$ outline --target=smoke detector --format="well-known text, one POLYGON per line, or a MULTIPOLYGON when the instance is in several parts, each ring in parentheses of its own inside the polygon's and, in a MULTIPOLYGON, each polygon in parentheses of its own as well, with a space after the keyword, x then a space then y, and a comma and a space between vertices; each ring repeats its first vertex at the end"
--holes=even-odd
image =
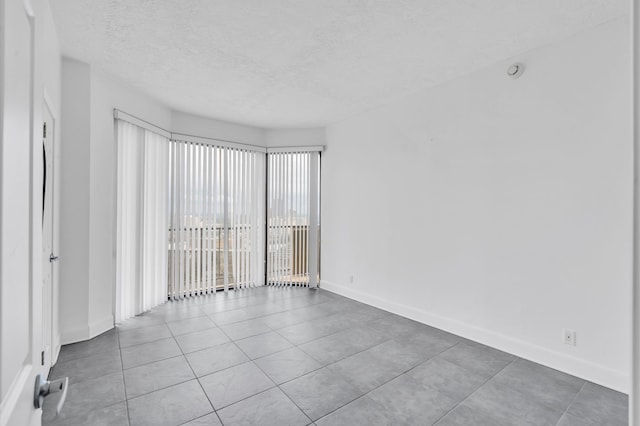
POLYGON ((507 74, 510 78, 515 79, 519 78, 523 73, 524 71, 524 65, 521 63, 513 63, 507 70, 507 74))

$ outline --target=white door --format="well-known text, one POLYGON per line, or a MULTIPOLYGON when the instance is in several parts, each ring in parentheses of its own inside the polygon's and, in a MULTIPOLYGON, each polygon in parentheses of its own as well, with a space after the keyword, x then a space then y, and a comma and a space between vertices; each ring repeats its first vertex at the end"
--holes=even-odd
POLYGON ((36 426, 41 424, 41 410, 35 409, 33 401, 34 385, 37 375, 48 370, 41 365, 42 324, 41 287, 41 210, 42 166, 41 140, 34 130, 39 127, 41 102, 38 102, 38 111, 33 107, 37 86, 34 82, 34 20, 30 1, 16 0, 2 0, 0 4, 0 219, 0 426, 36 426))
POLYGON ((57 259, 53 252, 54 224, 53 210, 54 202, 54 149, 55 121, 45 101, 43 110, 42 145, 43 180, 42 185, 42 310, 42 326, 41 365, 45 368, 50 368, 52 361, 53 311, 53 271, 54 263, 57 259))

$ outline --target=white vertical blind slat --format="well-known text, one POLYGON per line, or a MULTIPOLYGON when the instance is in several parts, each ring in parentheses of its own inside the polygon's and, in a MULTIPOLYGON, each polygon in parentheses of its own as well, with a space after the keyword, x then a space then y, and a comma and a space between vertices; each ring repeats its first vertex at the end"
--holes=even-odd
POLYGON ((285 202, 286 186, 285 188, 286 178, 285 173, 286 167, 285 163, 287 158, 282 154, 280 157, 280 220, 280 228, 279 232, 280 238, 280 252, 279 250, 280 258, 280 285, 283 286, 285 282, 286 256, 286 237, 284 230, 286 218, 285 202))
POLYGON ((286 207, 285 216, 286 220, 285 235, 287 247, 286 256, 286 262, 288 265, 287 276, 287 283, 290 287, 293 283, 293 257, 292 259, 293 251, 293 242, 292 238, 293 234, 291 226, 292 226, 292 214, 290 204, 293 195, 292 184, 293 175, 292 166, 293 166, 292 159, 293 156, 289 155, 286 159, 286 167, 285 171, 286 177, 286 191, 289 195, 285 201, 285 209, 286 207))
POLYGON ((203 191, 204 187, 203 170, 203 155, 201 146, 197 144, 196 155, 196 202, 194 223, 196 238, 195 246, 196 246, 196 291, 195 295, 199 295, 204 290, 202 273, 203 269, 202 265, 203 261, 203 238, 202 234, 203 228, 203 205, 203 191))
POLYGON ((192 233, 194 239, 192 243, 193 251, 192 261, 194 266, 192 279, 193 285, 193 290, 191 295, 197 294, 200 288, 199 275, 199 263, 200 243, 198 222, 199 204, 199 189, 200 181, 199 158, 200 160, 199 151, 200 148, 198 144, 194 144, 193 149, 193 195, 191 219, 192 233))
POLYGON ((278 286, 281 281, 281 270, 282 266, 281 257, 281 219, 282 215, 281 206, 282 182, 282 163, 281 165, 282 156, 278 155, 276 159, 277 167, 276 180, 277 184, 276 199, 276 227, 275 229, 277 242, 276 249, 276 257, 277 261, 276 266, 276 282, 278 286))
POLYGON ((186 224, 184 215, 185 199, 185 156, 186 146, 182 144, 178 144, 178 195, 177 199, 178 209, 178 215, 177 219, 178 229, 178 290, 175 297, 178 299, 182 297, 184 291, 184 287, 186 259, 184 247, 186 246, 185 238, 186 234, 185 229, 186 224))
POLYGON ((221 168, 219 164, 219 154, 220 150, 217 148, 213 148, 212 151, 213 160, 212 177, 213 188, 212 199, 213 212, 212 217, 212 245, 213 243, 212 259, 213 267, 212 274, 213 292, 217 287, 217 277, 218 271, 217 267, 218 251, 218 227, 217 223, 218 199, 220 193, 219 186, 219 171, 221 168))
POLYGON ((173 244, 172 261, 173 273, 172 292, 171 297, 175 300, 178 289, 176 285, 179 281, 179 229, 178 216, 179 218, 179 193, 178 176, 179 170, 178 166, 179 162, 179 156, 178 145, 172 142, 172 177, 172 203, 173 211, 172 216, 173 226, 172 230, 173 230, 172 240, 173 244))
MULTIPOLYGON (((310 219, 309 215, 310 209, 310 201, 309 192, 306 192, 305 197, 305 203, 304 208, 306 212, 307 235, 305 241, 305 255, 307 262, 306 280, 309 280, 309 272, 308 268, 309 262, 309 233, 310 219)), ((305 186, 308 188, 310 184, 309 175, 309 156, 305 154, 304 158, 305 168, 304 172, 305 186)))
POLYGON ((249 169, 251 157, 249 152, 245 151, 243 165, 243 179, 245 191, 243 191, 243 241, 242 245, 243 261, 243 280, 245 287, 248 287, 250 282, 249 275, 249 253, 247 249, 250 247, 249 243, 250 239, 248 223, 250 206, 249 201, 250 192, 252 190, 249 179, 249 169))
POLYGON ((272 238, 271 240, 273 221, 273 199, 274 187, 273 183, 274 169, 274 156, 270 155, 268 158, 268 164, 267 169, 268 175, 267 179, 268 191, 268 210, 269 214, 267 218, 267 249, 268 247, 267 256, 267 274, 270 279, 273 275, 274 252, 271 248, 272 244, 272 238))
POLYGON ((232 259, 232 274, 233 284, 237 283, 238 277, 237 268, 238 258, 237 254, 238 252, 237 247, 238 243, 237 222, 238 194, 237 190, 238 182, 238 149, 232 149, 232 168, 233 172, 232 185, 232 211, 231 215, 232 225, 232 248, 230 252, 232 259))
POLYGON ((299 154, 294 154, 296 158, 297 167, 296 174, 297 172, 296 205, 296 209, 299 213, 297 222, 298 236, 296 251, 297 257, 297 261, 298 281, 303 283, 304 279, 304 261, 303 244, 305 233, 305 223, 303 215, 303 197, 304 193, 303 184, 303 157, 299 154))
POLYGON ((245 172, 245 178, 248 191, 245 192, 245 210, 244 214, 245 220, 245 239, 246 245, 244 249, 245 257, 245 279, 248 287, 252 287, 251 264, 252 257, 250 250, 253 246, 254 241, 251 227, 249 225, 250 221, 253 222, 253 216, 249 213, 257 206, 251 204, 251 197, 254 189, 252 185, 251 176, 251 168, 253 165, 253 155, 247 151, 246 156, 247 166, 245 172))
POLYGON ((189 201, 188 216, 189 238, 189 279, 188 281, 189 285, 186 297, 191 297, 194 292, 196 281, 196 258, 197 240, 195 236, 194 215, 196 195, 196 171, 195 150, 197 146, 196 144, 190 144, 189 151, 189 201))
POLYGON ((278 240, 277 249, 277 261, 278 259, 277 268, 277 285, 282 286, 282 270, 284 266, 283 264, 282 247, 282 233, 283 221, 282 196, 284 192, 283 187, 284 178, 283 177, 283 171, 284 167, 283 165, 284 157, 278 154, 278 171, 277 175, 278 189, 278 197, 276 201, 277 209, 277 242, 278 240))
POLYGON ((217 195, 216 178, 216 172, 217 168, 216 163, 217 155, 216 157, 217 150, 213 148, 209 150, 210 157, 209 180, 210 184, 209 199, 210 212, 209 213, 209 237, 210 249, 209 256, 210 266, 209 273, 210 279, 209 292, 215 292, 217 284, 217 275, 216 258, 217 250, 216 211, 216 199, 217 195))
POLYGON ((224 215, 223 254, 224 282, 224 291, 227 292, 229 288, 229 273, 228 269, 229 261, 229 237, 228 233, 229 229, 229 178, 229 162, 230 151, 228 148, 224 148, 224 167, 222 172, 224 196, 224 215))
POLYGON ((203 234, 204 248, 203 273, 205 278, 204 285, 204 293, 208 294, 210 287, 210 273, 211 269, 210 260, 210 247, 209 230, 211 210, 210 193, 211 193, 210 176, 210 162, 211 149, 204 149, 203 152, 205 156, 205 163, 203 179, 205 183, 205 188, 203 192, 204 215, 203 224, 203 234))
MULTIPOLYGON (((243 191, 238 194, 238 201, 239 205, 238 216, 239 227, 238 232, 238 243, 239 277, 239 287, 244 288, 245 281, 244 272, 244 263, 245 259, 244 254, 244 197, 245 193, 243 191)), ((245 184, 244 173, 244 151, 240 151, 239 156, 241 160, 239 163, 239 187, 241 187, 245 184)))
POLYGON ((248 249, 249 249, 251 240, 250 229, 248 225, 250 216, 249 213, 251 207, 249 201, 250 193, 252 189, 249 178, 249 167, 251 163, 251 154, 245 150, 245 155, 243 179, 245 183, 245 187, 248 190, 243 192, 243 221, 244 225, 243 230, 243 262, 244 276, 243 280, 247 289, 250 283, 249 270, 249 263, 250 257, 248 249))

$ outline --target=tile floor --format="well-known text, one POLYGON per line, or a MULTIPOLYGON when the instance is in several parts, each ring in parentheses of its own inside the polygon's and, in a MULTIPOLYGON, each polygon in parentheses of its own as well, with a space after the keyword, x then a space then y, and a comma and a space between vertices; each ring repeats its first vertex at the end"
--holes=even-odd
POLYGON ((50 377, 70 376, 70 386, 62 416, 54 417, 55 395, 47 399, 43 416, 44 426, 63 425, 191 425, 350 425, 555 425, 564 426, 627 425, 627 396, 566 374, 322 290, 263 287, 169 302, 89 341, 64 346, 50 377))

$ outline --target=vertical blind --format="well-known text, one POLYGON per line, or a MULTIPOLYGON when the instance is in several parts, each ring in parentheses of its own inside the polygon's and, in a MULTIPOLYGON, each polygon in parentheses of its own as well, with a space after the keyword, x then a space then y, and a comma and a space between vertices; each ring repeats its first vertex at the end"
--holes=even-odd
POLYGON ((116 194, 117 198, 116 231, 116 321, 120 322, 166 301, 167 280, 166 276, 167 262, 166 242, 167 238, 167 214, 169 139, 161 135, 121 120, 116 120, 117 134, 117 183, 116 194))
POLYGON ((170 144, 169 257, 169 297, 176 298, 213 292, 219 289, 240 288, 264 284, 265 153, 188 141, 172 140, 170 144))
POLYGON ((268 195, 268 204, 267 221, 268 225, 267 242, 267 282, 271 285, 293 285, 317 287, 319 266, 319 169, 320 156, 318 152, 277 152, 268 154, 268 195))

